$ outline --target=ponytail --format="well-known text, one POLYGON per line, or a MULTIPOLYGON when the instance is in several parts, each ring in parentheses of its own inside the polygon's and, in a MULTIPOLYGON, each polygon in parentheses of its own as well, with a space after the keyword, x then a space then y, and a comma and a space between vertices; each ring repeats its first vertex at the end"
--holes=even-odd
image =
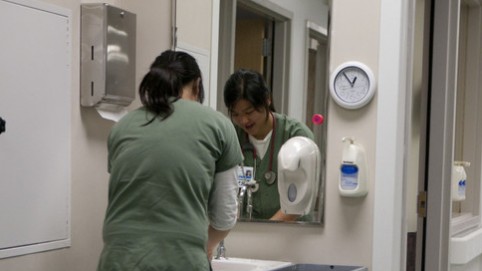
MULTIPOLYGON (((198 65, 193 57, 184 52, 178 52, 167 50, 157 57, 151 66, 149 71, 142 80, 139 89, 139 95, 142 103, 148 111, 152 112, 154 116, 146 125, 150 123, 157 118, 163 120, 169 117, 174 111, 172 103, 176 101, 181 97, 183 86, 188 83, 201 77, 201 73, 198 65)), ((204 90, 202 86, 202 81, 200 83, 198 96, 201 103, 204 97, 204 90)))

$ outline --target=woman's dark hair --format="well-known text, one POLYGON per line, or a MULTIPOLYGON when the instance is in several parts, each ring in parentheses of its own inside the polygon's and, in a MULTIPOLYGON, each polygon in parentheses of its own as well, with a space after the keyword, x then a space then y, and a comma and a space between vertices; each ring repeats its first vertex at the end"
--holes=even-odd
POLYGON ((239 69, 230 76, 226 82, 224 88, 224 102, 230 115, 231 115, 233 108, 238 101, 244 99, 251 103, 255 109, 259 111, 261 108, 265 108, 268 116, 270 111, 275 112, 273 103, 268 103, 268 99, 270 98, 270 92, 262 75, 256 71, 244 69, 239 69))
MULTIPOLYGON (((152 122, 155 118, 159 117, 163 120, 171 115, 173 111, 172 103, 180 98, 182 94, 182 89, 184 85, 195 80, 202 78, 200 69, 195 59, 187 53, 167 50, 157 57, 150 67, 149 71, 144 77, 140 85, 139 90, 140 100, 147 110, 155 114, 155 117, 148 122, 152 122)), ((204 99, 204 88, 203 90, 202 79, 199 84, 198 100, 201 104, 204 99)))

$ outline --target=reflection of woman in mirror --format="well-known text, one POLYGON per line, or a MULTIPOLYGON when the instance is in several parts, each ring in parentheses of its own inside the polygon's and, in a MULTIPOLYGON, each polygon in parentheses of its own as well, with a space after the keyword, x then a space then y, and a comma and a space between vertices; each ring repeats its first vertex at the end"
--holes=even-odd
POLYGON ((277 155, 282 145, 290 138, 296 136, 304 136, 314 139, 313 134, 305 124, 283 114, 275 113, 269 90, 261 74, 254 71, 241 69, 232 74, 227 81, 224 88, 224 101, 232 120, 236 126, 239 141, 242 147, 244 156, 244 165, 253 167, 253 176, 259 185, 259 189, 252 195, 253 211, 252 218, 257 219, 283 220, 288 221, 296 220, 297 216, 284 214, 280 209, 279 193, 277 183, 277 155))

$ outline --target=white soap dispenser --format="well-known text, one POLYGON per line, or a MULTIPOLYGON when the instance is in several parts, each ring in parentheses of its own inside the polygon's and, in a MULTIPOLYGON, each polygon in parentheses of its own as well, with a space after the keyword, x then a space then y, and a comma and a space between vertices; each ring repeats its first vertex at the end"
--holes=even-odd
POLYGON ((285 214, 306 215, 310 213, 314 210, 319 188, 321 159, 319 149, 315 142, 307 137, 296 136, 287 140, 282 146, 278 154, 278 189, 280 196, 280 205, 281 209, 285 214))
POLYGON ((353 138, 345 137, 342 140, 344 144, 340 168, 339 185, 339 191, 342 196, 349 197, 359 197, 364 196, 368 193, 366 156, 363 147, 355 142, 353 138))
POLYGON ((461 201, 465 200, 466 196, 466 183, 467 175, 465 169, 465 167, 469 167, 470 166, 470 162, 462 161, 454 161, 453 167, 452 170, 452 182, 451 189, 452 201, 461 201))

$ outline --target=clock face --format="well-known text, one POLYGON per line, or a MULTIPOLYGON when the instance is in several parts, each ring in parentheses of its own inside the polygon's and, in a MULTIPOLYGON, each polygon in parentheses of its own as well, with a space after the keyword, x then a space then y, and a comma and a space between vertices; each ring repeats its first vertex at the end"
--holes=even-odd
POLYGON ((334 72, 330 81, 330 90, 333 98, 339 105, 349 109, 354 109, 362 107, 370 101, 374 93, 374 81, 372 73, 367 67, 360 63, 356 62, 349 62, 339 66, 337 70, 334 72))

